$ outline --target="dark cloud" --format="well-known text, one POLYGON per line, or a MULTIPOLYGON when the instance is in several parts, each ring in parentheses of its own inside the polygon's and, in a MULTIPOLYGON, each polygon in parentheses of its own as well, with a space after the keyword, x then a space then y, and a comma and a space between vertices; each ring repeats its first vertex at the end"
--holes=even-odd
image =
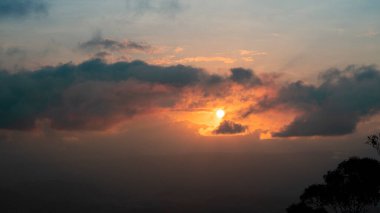
POLYGON ((79 45, 79 48, 90 52, 100 50, 107 50, 118 51, 126 48, 126 45, 123 43, 113 40, 109 39, 105 39, 99 36, 96 36, 90 40, 79 45))
POLYGON ((76 128, 95 129, 107 128, 110 122, 124 117, 128 117, 147 110, 153 106, 160 107, 171 106, 179 89, 172 89, 198 84, 208 77, 202 70, 184 66, 162 67, 149 65, 141 61, 137 61, 129 63, 123 62, 108 65, 100 60, 91 60, 78 65, 67 64, 54 67, 48 67, 37 71, 12 74, 5 72, 0 72, 0 128, 7 129, 32 129, 37 119, 49 119, 54 127, 66 129, 71 125, 76 128), (161 88, 154 85, 163 85, 161 88))
POLYGON ((238 134, 243 133, 247 131, 247 126, 242 125, 237 123, 235 123, 232 121, 225 120, 212 132, 215 134, 238 134))
POLYGON ((74 130, 78 129, 95 130, 101 130, 111 126, 127 118, 140 114, 148 112, 155 108, 162 108, 171 107, 179 100, 178 93, 173 89, 161 88, 159 86, 137 82, 132 80, 117 82, 119 83, 94 81, 77 84, 64 91, 62 95, 62 101, 60 105, 47 110, 46 114, 52 122, 52 127, 58 129, 74 130))
POLYGON ((178 13, 183 10, 183 6, 179 0, 127 0, 127 9, 130 14, 134 16, 141 15, 143 15, 147 13, 152 13, 161 14, 173 17, 174 16, 178 13))
POLYGON ((132 49, 144 51, 150 50, 152 47, 150 45, 143 42, 138 42, 131 41, 127 42, 127 49, 132 49))
POLYGON ((310 85, 300 82, 296 82, 288 85, 280 89, 278 97, 272 100, 263 100, 254 110, 263 110, 279 106, 284 106, 299 110, 303 113, 283 130, 274 134, 274 136, 281 137, 297 136, 330 135, 342 135, 354 132, 357 126, 360 121, 380 111, 380 71, 376 68, 372 66, 364 66, 360 67, 354 66, 350 66, 343 70, 335 69, 329 70, 321 75, 322 83, 318 86, 310 85))
MULTIPOLYGON (((0 129, 11 129, 26 130, 35 128, 36 122, 48 122, 53 128, 70 130, 74 129, 99 130, 108 128, 121 121, 142 113, 147 113, 164 108, 170 109, 186 97, 185 93, 186 89, 202 91, 196 94, 208 100, 225 97, 228 93, 228 89, 231 84, 239 84, 250 88, 265 84, 252 71, 240 68, 232 69, 230 76, 211 75, 201 69, 181 65, 165 67, 149 65, 141 61, 112 63, 108 64, 99 59, 93 59, 77 65, 73 64, 65 64, 54 67, 47 67, 31 72, 21 72, 12 74, 4 71, 0 72, 0 129)), ((300 113, 298 117, 281 131, 273 134, 277 137, 327 135, 342 135, 354 132, 359 122, 379 112, 380 104, 380 71, 372 66, 351 66, 343 70, 333 69, 321 74, 321 85, 311 85, 299 81, 285 85, 278 90, 278 95, 274 98, 265 98, 245 113, 245 116, 275 108, 282 110, 295 110, 300 113)), ((232 134, 245 132, 247 127, 226 120, 213 133, 218 134, 232 134)), ((19 55, 20 51, 16 49, 8 49, 3 54, 19 55)), ((202 100, 198 100, 188 106, 202 106, 202 100)))
POLYGON ((97 34, 90 40, 80 44, 79 47, 81 49, 88 52, 97 52, 114 51, 131 50, 148 51, 152 49, 150 45, 143 42, 128 41, 124 41, 122 42, 110 39, 103 38, 101 34, 97 34))
POLYGON ((45 1, 41 0, 1 0, 0 3, 0 18, 11 17, 13 18, 24 17, 34 14, 47 14, 48 8, 48 7, 45 1))
POLYGON ((255 74, 252 70, 248 69, 240 68, 234 68, 230 70, 232 74, 230 78, 233 81, 241 84, 245 84, 250 86, 261 85, 262 83, 261 79, 257 76, 255 74))
MULTIPOLYGON (((171 108, 182 99, 181 93, 185 88, 198 89, 209 97, 222 90, 216 88, 214 93, 212 88, 216 86, 230 83, 229 77, 210 75, 201 69, 180 65, 167 67, 155 66, 139 61, 108 64, 99 59, 93 59, 77 65, 71 64, 65 64, 54 67, 47 67, 33 71, 16 73, 12 74, 4 71, 0 73, 0 129, 14 129, 23 130, 34 129, 36 121, 49 122, 53 128, 70 130, 74 129, 99 130, 108 128, 114 124, 138 114, 149 112, 158 108, 171 108)), ((239 126, 232 126, 235 130, 239 126)))

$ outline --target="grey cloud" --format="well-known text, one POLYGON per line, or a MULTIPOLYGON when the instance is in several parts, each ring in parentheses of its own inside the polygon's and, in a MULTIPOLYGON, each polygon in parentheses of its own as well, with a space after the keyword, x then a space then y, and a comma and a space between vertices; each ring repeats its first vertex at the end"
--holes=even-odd
MULTIPOLYGON (((159 84, 165 85, 170 88, 179 88, 199 83, 203 77, 208 78, 202 70, 184 66, 162 67, 149 65, 143 62, 137 61, 129 63, 123 62, 108 65, 100 60, 91 60, 78 65, 68 64, 45 68, 32 72, 24 72, 13 74, 6 72, 0 72, 0 128, 7 129, 32 129, 37 119, 50 119, 55 126, 64 127, 69 118, 71 123, 78 122, 77 126, 87 127, 84 120, 89 117, 88 114, 95 115, 98 109, 98 117, 94 117, 92 122, 103 122, 105 128, 108 123, 101 120, 114 110, 109 104, 124 104, 125 108, 119 110, 114 113, 129 115, 137 114, 142 107, 132 107, 136 106, 148 106, 147 102, 152 103, 151 98, 162 98, 167 94, 151 93, 144 94, 144 90, 152 90, 149 86, 139 88, 143 91, 136 92, 124 82, 131 80, 138 81, 148 85, 159 84), (106 104, 108 97, 120 98, 106 104), (56 118, 54 112, 67 119, 56 118), (72 112, 77 107, 84 110, 72 112), (131 94, 139 94, 140 96, 131 96, 131 94), (122 81, 124 85, 117 85, 122 81), (137 98, 141 97, 147 101, 137 98), (120 88, 125 88, 125 92, 120 88)), ((177 89, 167 89, 174 94, 177 89)))
POLYGON ((100 50, 107 50, 118 51, 126 48, 126 45, 123 43, 113 40, 109 39, 105 39, 99 36, 100 37, 97 36, 88 41, 85 42, 79 45, 79 48, 90 52, 100 50))
MULTIPOLYGON (((109 127, 114 123, 137 114, 149 112, 157 108, 169 108, 176 104, 182 98, 181 89, 192 87, 200 89, 205 97, 222 97, 229 83, 235 83, 253 87, 261 81, 252 71, 239 68, 231 70, 231 75, 226 77, 215 75, 211 75, 201 69, 181 65, 166 67, 149 65, 141 61, 127 62, 108 64, 98 59, 84 62, 78 65, 66 64, 53 67, 47 67, 31 72, 21 72, 12 74, 4 71, 0 72, 0 129, 14 129, 25 130, 34 128, 36 121, 45 119, 49 120, 54 128, 63 129, 104 129, 109 127)), ((278 97, 263 99, 246 113, 247 117, 251 112, 260 112, 274 108, 279 107, 283 110, 291 108, 301 112, 300 116, 282 130, 273 135, 279 137, 323 135, 342 135, 352 133, 356 128, 359 122, 379 112, 380 102, 380 71, 372 66, 351 66, 343 70, 335 69, 329 70, 321 75, 322 82, 319 86, 306 84, 300 81, 289 84, 279 89, 278 97)), ((232 134, 246 131, 244 126, 226 120, 215 130, 215 134, 232 134)), ((18 50, 8 50, 9 55, 18 54, 18 50)))
POLYGON ((122 120, 138 114, 149 112, 157 108, 170 108, 182 99, 181 92, 186 88, 198 88, 209 96, 213 94, 212 88, 223 85, 223 83, 229 83, 229 77, 211 75, 201 69, 180 65, 167 67, 155 66, 139 61, 108 64, 99 59, 93 59, 77 65, 73 64, 65 64, 54 67, 47 67, 34 71, 20 72, 12 74, 4 71, 0 73, 0 129, 7 129, 28 130, 34 128, 37 120, 48 120, 53 128, 70 130, 75 129, 98 130, 105 129, 122 120))
POLYGON ((242 125, 237 123, 235 123, 232 121, 225 120, 212 132, 215 134, 238 134, 243 133, 247 131, 247 126, 242 125))
POLYGON ((129 41, 128 43, 127 41, 127 46, 125 46, 129 49, 134 49, 143 51, 150 50, 152 47, 150 45, 143 42, 141 42, 129 41))
POLYGON ((48 110, 46 113, 51 121, 51 126, 56 129, 74 130, 78 129, 89 130, 101 130, 111 126, 127 118, 130 118, 137 114, 146 113, 155 108, 160 107, 169 107, 174 105, 178 100, 179 91, 155 88, 155 85, 137 82, 133 80, 118 82, 119 83, 109 82, 93 81, 81 83, 73 86, 64 91, 62 95, 62 100, 60 105, 48 110))
POLYGON ((380 108, 380 71, 376 68, 372 66, 350 66, 343 70, 335 69, 329 70, 321 75, 322 82, 319 86, 309 85, 299 82, 292 83, 280 89, 278 97, 273 100, 263 100, 255 110, 264 110, 278 106, 285 106, 299 110, 303 113, 283 130, 273 135, 278 137, 301 136, 309 136, 320 135, 324 136, 333 135, 342 135, 354 132, 359 122, 379 112, 380 108))
POLYGON ((252 70, 248 69, 240 68, 235 68, 231 69, 231 71, 232 74, 230 78, 231 80, 240 84, 246 84, 244 85, 254 86, 261 85, 262 83, 261 79, 257 76, 255 74, 252 70))
POLYGON ((0 3, 0 18, 11 17, 9 18, 14 18, 25 17, 34 14, 47 14, 48 8, 48 7, 45 1, 41 0, 1 0, 0 3))
POLYGON ((147 51, 151 50, 152 47, 150 45, 143 42, 129 41, 122 42, 110 39, 104 38, 103 38, 101 34, 97 34, 90 40, 80 44, 79 47, 81 49, 88 52, 97 52, 112 51, 133 50, 147 51))

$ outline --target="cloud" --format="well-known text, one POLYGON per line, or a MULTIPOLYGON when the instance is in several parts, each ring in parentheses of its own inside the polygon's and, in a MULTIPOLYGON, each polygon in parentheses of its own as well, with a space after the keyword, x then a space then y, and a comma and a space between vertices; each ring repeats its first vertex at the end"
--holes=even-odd
POLYGON ((261 85, 262 83, 261 79, 257 76, 255 75, 253 71, 249 69, 239 68, 235 68, 231 69, 231 71, 232 75, 230 77, 231 80, 238 83, 243 84, 245 84, 251 86, 261 85))
POLYGON ((241 50, 239 51, 241 56, 264 56, 269 55, 265 52, 252 50, 241 50))
POLYGON ((130 116, 146 110, 151 104, 165 100, 168 94, 175 96, 177 90, 169 88, 180 88, 200 82, 202 77, 208 77, 202 70, 184 66, 161 67, 149 65, 139 61, 128 63, 107 64, 99 60, 90 60, 78 65, 68 64, 45 68, 32 72, 24 72, 13 74, 5 72, 0 72, 0 83, 1 87, 0 98, 0 128, 7 129, 33 129, 37 119, 51 119, 52 125, 64 129, 68 128, 67 123, 78 128, 95 129, 106 128, 111 120, 121 115, 130 116), (163 91, 157 92, 155 84, 163 86, 163 91), (133 81, 141 82, 141 87, 137 86, 133 81), (90 122, 98 124, 90 126, 90 122))
POLYGON ((127 5, 127 9, 130 14, 134 16, 143 15, 148 13, 152 13, 165 15, 173 17, 174 16, 183 10, 183 6, 181 2, 178 0, 128 0, 126 1, 127 5))
POLYGON ((213 89, 218 85, 222 88, 229 88, 224 84, 231 84, 230 76, 211 75, 201 69, 181 65, 165 67, 149 65, 141 61, 112 63, 108 64, 99 59, 93 59, 77 65, 73 64, 65 64, 54 67, 46 67, 38 70, 18 73, 0 72, 0 129, 29 130, 35 128, 37 122, 49 123, 54 129, 73 130, 104 130, 114 125, 139 114, 148 113, 163 109, 171 109, 183 99, 187 97, 184 92, 196 90, 202 91, 197 95, 210 97, 221 94, 222 89, 213 89))
POLYGON ((269 55, 265 52, 252 50, 241 50, 239 51, 241 56, 242 56, 242 60, 246 62, 253 62, 255 61, 255 57, 258 56, 264 56, 269 55))
POLYGON ((253 62, 256 60, 252 57, 243 57, 242 60, 246 62, 253 62))
POLYGON ((83 43, 79 44, 79 48, 85 51, 90 52, 97 52, 112 51, 112 52, 133 50, 144 51, 148 51, 152 49, 151 45, 147 44, 143 42, 129 41, 124 41, 122 42, 110 39, 104 38, 103 38, 101 34, 97 34, 91 39, 83 43))
POLYGON ((112 126, 128 118, 130 118, 138 114, 146 113, 156 108, 162 108, 173 107, 175 103, 179 100, 178 93, 174 89, 159 85, 143 83, 132 80, 118 82, 111 82, 91 81, 77 84, 69 88, 63 92, 61 104, 46 111, 47 115, 52 122, 52 127, 57 129, 74 130, 78 129, 91 130, 102 130, 112 126))
MULTIPOLYGON (((252 113, 259 117, 267 112, 289 113, 290 117, 272 131, 274 137, 343 135, 354 132, 360 122, 374 115, 380 111, 380 70, 373 66, 350 66, 345 69, 331 69, 321 74, 321 83, 317 85, 297 81, 278 87, 255 74, 253 70, 241 68, 233 68, 228 76, 211 74, 201 69, 183 65, 171 66, 162 66, 150 65, 142 61, 107 63, 99 59, 94 59, 78 64, 65 64, 27 71, 14 73, 0 71, 0 129, 23 130, 33 130, 38 123, 48 123, 52 128, 66 130, 105 130, 119 123, 138 115, 165 110, 189 110, 214 106, 216 100, 237 103, 235 107, 237 112, 252 105, 241 117, 247 124, 252 113), (263 90, 272 90, 268 94, 263 90)), ((245 132, 248 127, 226 120, 215 130, 213 134, 232 134, 245 132)), ((19 50, 10 48, 4 51, 4 54, 19 55, 19 50)))
MULTIPOLYGON (((161 65, 178 64, 182 64, 201 63, 205 63, 220 62, 226 64, 232 64, 236 62, 236 60, 232 58, 228 57, 218 56, 200 56, 192 57, 178 58, 174 55, 170 55, 165 57, 152 60, 152 63, 161 65)), ((180 53, 184 50, 182 48, 174 50, 176 53, 180 53)))
MULTIPOLYGON (((208 73, 201 69, 183 65, 171 66, 160 66, 150 65, 142 61, 107 63, 99 59, 94 59, 78 64, 64 64, 31 71, 13 73, 0 71, 0 129, 25 130, 35 129, 37 123, 47 123, 55 129, 72 130, 105 130, 119 123, 138 115, 160 111, 177 109, 188 110, 210 106, 217 100, 237 101, 236 112, 253 104, 241 117, 247 124, 252 113, 259 116, 268 112, 290 113, 289 119, 275 128, 272 132, 274 137, 343 135, 354 132, 360 122, 374 115, 380 111, 380 71, 375 66, 350 66, 345 69, 330 69, 321 75, 321 83, 317 85, 297 81, 278 87, 255 74, 253 70, 241 68, 233 68, 228 76, 208 73), (272 90, 268 94, 263 90, 272 90)), ((245 132, 248 127, 226 120, 215 130, 213 134, 232 134, 245 132)), ((4 54, 19 55, 19 50, 11 49, 3 51, 4 54)))
POLYGON ((128 41, 127 44, 127 49, 131 49, 145 51, 150 50, 152 47, 148 44, 142 42, 128 41))
POLYGON ((198 56, 200 57, 192 57, 184 58, 176 60, 176 63, 185 63, 202 62, 222 62, 226 64, 231 64, 235 62, 235 60, 231 58, 227 57, 204 57, 198 56))
POLYGON ((318 135, 322 136, 339 135, 344 135, 354 132, 359 122, 379 112, 380 107, 380 72, 375 66, 350 66, 343 70, 335 69, 330 69, 321 75, 322 83, 318 86, 306 84, 300 81, 292 83, 281 88, 277 97, 273 99, 262 100, 256 108, 251 110, 248 114, 282 106, 282 110, 295 109, 301 113, 298 117, 281 131, 274 133, 275 137, 304 136, 313 136, 318 135))
POLYGON ((48 8, 48 7, 45 1, 41 0, 1 0, 0 3, 0 19, 3 18, 16 18, 29 16, 35 14, 39 15, 42 14, 47 14, 48 8))
POLYGON ((246 128, 248 127, 237 123, 235 123, 231 121, 225 120, 212 132, 215 134, 240 134, 246 132, 248 128, 246 128))
POLYGON ((174 49, 175 54, 176 53, 180 53, 184 51, 185 49, 181 47, 178 47, 174 49))

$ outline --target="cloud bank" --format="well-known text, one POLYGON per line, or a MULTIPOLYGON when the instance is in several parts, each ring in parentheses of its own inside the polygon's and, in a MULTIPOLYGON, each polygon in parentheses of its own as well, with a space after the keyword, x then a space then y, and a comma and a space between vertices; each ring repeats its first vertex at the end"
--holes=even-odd
MULTIPOLYGON (((33 130, 40 122, 47 122, 53 129, 68 130, 105 130, 134 116, 164 110, 179 110, 188 111, 216 106, 212 103, 222 104, 239 109, 247 109, 240 118, 234 117, 235 121, 224 121, 214 130, 212 134, 238 134, 245 133, 250 123, 250 115, 255 114, 255 119, 277 119, 264 117, 265 113, 274 110, 285 115, 296 111, 291 122, 282 124, 282 129, 273 130, 264 126, 259 127, 266 131, 270 131, 274 137, 311 136, 329 136, 351 134, 360 122, 378 113, 380 108, 380 72, 375 66, 350 66, 344 69, 331 69, 322 73, 320 85, 308 84, 300 81, 284 84, 279 87, 262 79, 250 69, 233 68, 228 76, 211 74, 201 69, 182 65, 164 67, 151 65, 141 61, 109 63, 99 59, 93 59, 79 64, 67 64, 42 68, 38 70, 15 73, 0 71, 0 129, 19 130, 33 130), (261 89, 271 89, 276 95, 254 95, 261 89), (249 124, 245 126, 238 123, 249 124)), ((114 48, 115 44, 106 42, 105 46, 114 48)))
POLYGON ((246 115, 256 112, 268 110, 268 109, 281 107, 284 111, 294 109, 302 113, 281 131, 274 133, 275 137, 306 136, 328 136, 348 134, 354 132, 359 122, 379 112, 380 108, 380 72, 375 66, 350 66, 345 69, 330 69, 321 75, 321 79, 322 83, 318 86, 306 84, 300 81, 294 82, 284 86, 279 89, 277 97, 272 99, 264 99, 257 105, 250 110, 246 115))
POLYGON ((89 52, 116 51, 121 51, 125 50, 126 51, 131 50, 148 51, 152 49, 151 45, 142 42, 130 41, 124 41, 122 42, 115 40, 104 38, 103 38, 101 34, 97 34, 91 39, 85 42, 80 44, 79 47, 82 50, 89 52))
POLYGON ((235 83, 230 80, 231 76, 211 75, 201 69, 181 65, 166 67, 149 65, 141 61, 112 63, 108 64, 99 59, 93 59, 77 65, 73 64, 65 64, 54 67, 47 67, 37 70, 12 74, 5 71, 0 72, 0 129, 27 130, 35 128, 35 124, 42 121, 50 123, 52 128, 66 130, 103 130, 111 127, 117 123, 136 115, 150 112, 161 109, 171 109, 185 97, 185 90, 201 90, 201 96, 216 96, 222 90, 218 89, 214 92, 213 87, 227 88, 226 84, 235 83))

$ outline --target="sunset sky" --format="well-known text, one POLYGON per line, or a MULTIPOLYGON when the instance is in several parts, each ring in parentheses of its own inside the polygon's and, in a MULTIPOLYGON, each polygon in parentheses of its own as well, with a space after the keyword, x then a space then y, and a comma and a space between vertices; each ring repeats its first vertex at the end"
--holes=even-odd
MULTIPOLYGON (((352 155, 374 155, 373 151, 363 144, 367 135, 378 132, 380 124, 380 12, 380 1, 333 0, 321 1, 291 0, 287 1, 271 0, 108 0, 0 0, 0 144, 5 161, 11 164, 0 164, 9 173, 1 181, 6 184, 18 175, 28 177, 30 172, 11 169, 24 162, 34 162, 29 168, 41 170, 40 178, 50 176, 43 173, 45 167, 35 162, 53 161, 50 166, 81 177, 96 174, 112 173, 111 169, 93 167, 103 160, 103 164, 121 164, 131 155, 187 155, 197 153, 245 153, 261 162, 268 154, 278 160, 289 159, 288 168, 308 166, 313 161, 320 174, 336 162, 352 155), (82 174, 76 160, 90 166, 82 174), (289 156, 296 156, 296 162, 289 156)), ((284 177, 284 183, 291 184, 301 181, 319 180, 314 176, 302 177, 295 170, 294 176, 284 177)), ((232 160, 240 166, 244 160, 232 160)))

